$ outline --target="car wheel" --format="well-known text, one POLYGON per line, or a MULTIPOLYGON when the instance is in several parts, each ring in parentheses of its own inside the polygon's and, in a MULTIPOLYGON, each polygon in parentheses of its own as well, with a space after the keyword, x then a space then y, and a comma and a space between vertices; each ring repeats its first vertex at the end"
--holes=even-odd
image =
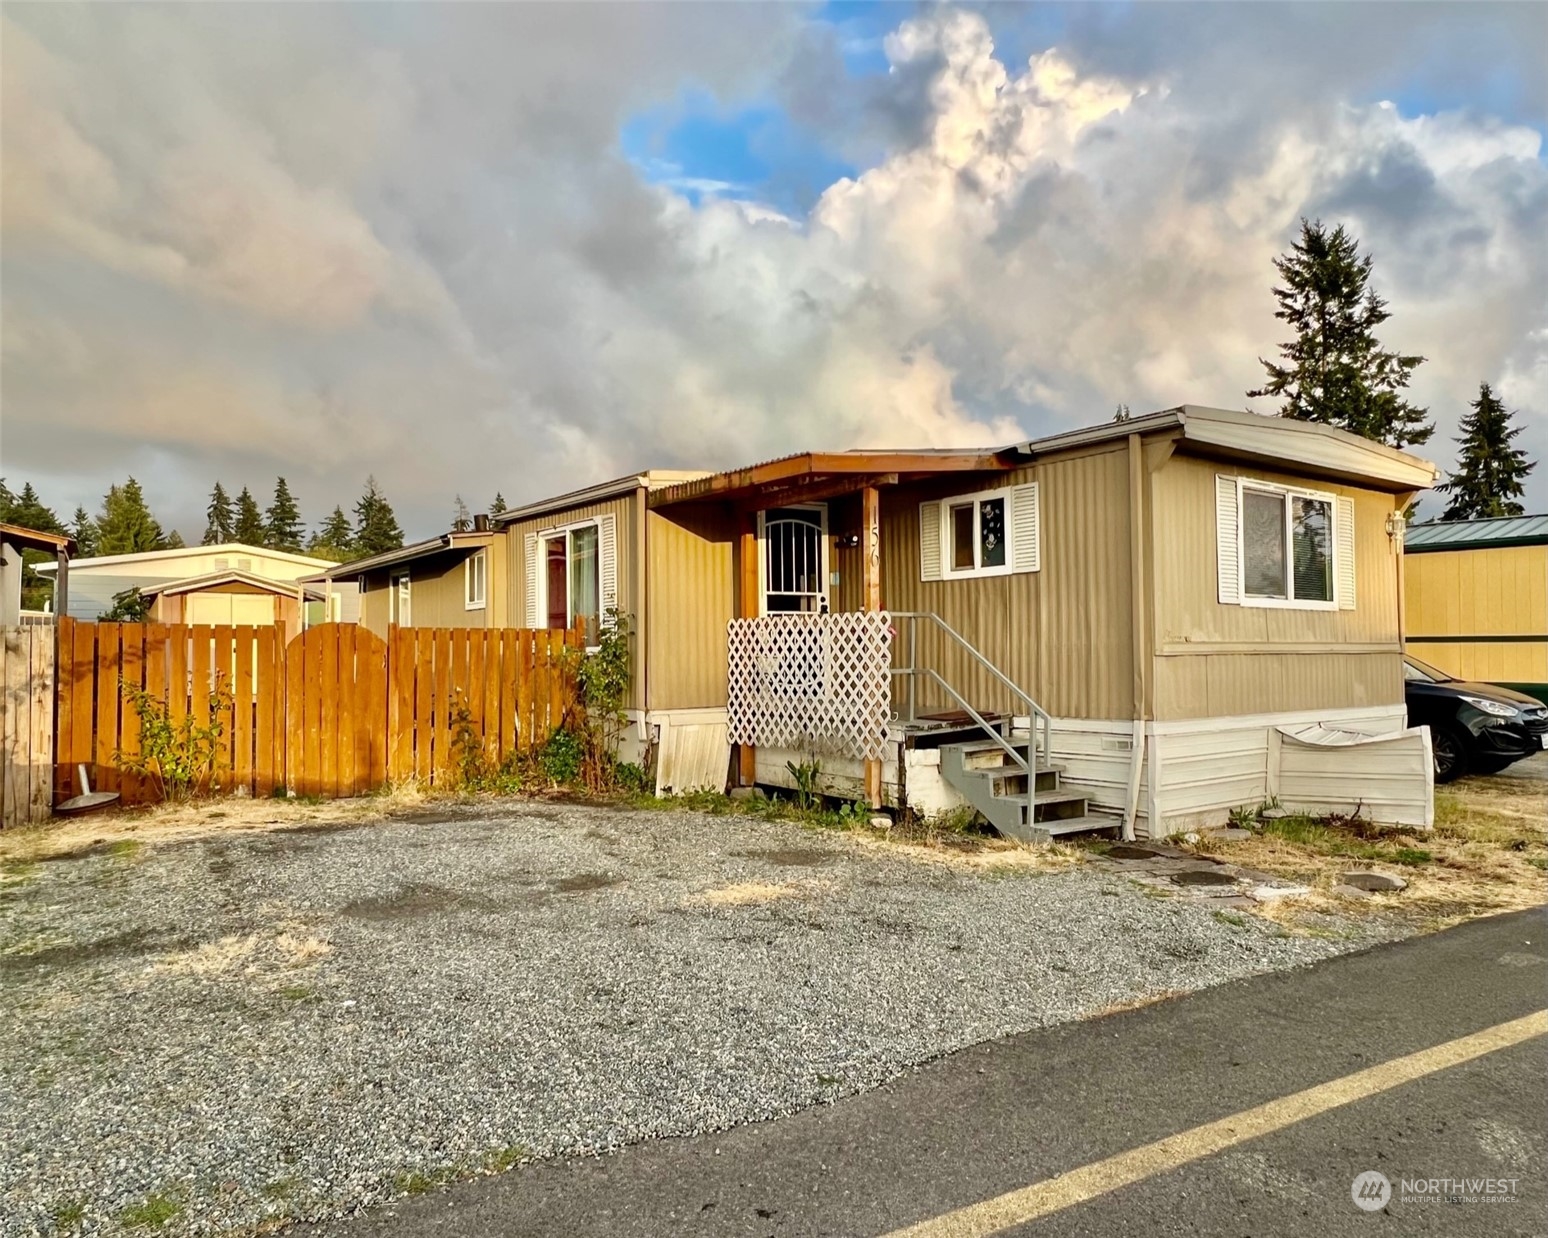
POLYGON ((1462 777, 1468 772, 1470 763, 1467 742, 1462 732, 1454 727, 1445 725, 1431 726, 1432 749, 1435 768, 1435 782, 1446 783, 1462 777))

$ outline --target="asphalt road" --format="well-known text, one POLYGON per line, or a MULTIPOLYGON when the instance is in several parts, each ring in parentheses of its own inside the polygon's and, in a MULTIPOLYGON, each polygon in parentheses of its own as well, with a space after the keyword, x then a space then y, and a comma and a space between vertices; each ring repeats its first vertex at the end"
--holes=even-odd
MULTIPOLYGON (((442 1238, 446 1236, 879 1235, 953 1212, 1318 1085, 1527 1016, 1548 1007, 1548 916, 1536 911, 1482 921, 1293 972, 1265 976, 1100 1019, 1034 1032, 962 1051, 864 1095, 778 1121, 707 1137, 645 1144, 599 1160, 538 1165, 401 1203, 324 1231, 342 1238, 442 1238)), ((1090 1197, 1004 1233, 1063 1235, 1361 1235, 1396 1221, 1405 1235, 1540 1235, 1548 1232, 1544 1082, 1548 1075, 1548 1037, 1539 1035, 1111 1190, 1104 1184, 1090 1197), (1384 1214, 1355 1207, 1350 1186, 1366 1170, 1380 1170, 1398 1189, 1405 1178, 1516 1178, 1509 1203, 1390 1200, 1384 1214)), ((937 1220, 931 1234, 986 1232, 937 1220)))

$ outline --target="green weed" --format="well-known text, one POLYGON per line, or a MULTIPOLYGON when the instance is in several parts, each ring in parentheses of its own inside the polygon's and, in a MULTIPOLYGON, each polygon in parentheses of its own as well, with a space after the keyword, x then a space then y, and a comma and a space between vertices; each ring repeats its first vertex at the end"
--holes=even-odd
POLYGON ((170 1193, 155 1192, 138 1203, 126 1207, 119 1212, 118 1221, 123 1228, 128 1229, 145 1227, 160 1229, 183 1211, 184 1204, 170 1193))

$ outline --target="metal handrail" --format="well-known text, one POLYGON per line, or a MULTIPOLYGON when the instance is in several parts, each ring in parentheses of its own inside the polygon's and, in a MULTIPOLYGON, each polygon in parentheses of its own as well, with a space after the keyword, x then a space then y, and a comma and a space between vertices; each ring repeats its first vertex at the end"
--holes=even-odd
POLYGON ((895 612, 889 612, 893 619, 929 620, 951 637, 985 669, 1028 708, 1029 726, 1027 756, 1024 760, 1002 733, 992 725, 933 667, 919 667, 917 657, 916 629, 911 623, 909 631, 909 667, 903 668, 893 667, 890 674, 909 676, 909 720, 915 719, 914 679, 922 673, 928 675, 956 701, 982 730, 1002 748, 1027 775, 1027 824, 1032 825, 1035 804, 1038 731, 1041 726, 1044 753, 1051 762, 1051 717, 1028 693, 1007 676, 959 633, 934 612, 895 612))
MULTIPOLYGON (((1043 752, 1050 752, 1048 746, 1053 729, 1053 718, 1018 684, 981 653, 975 645, 932 610, 896 610, 888 612, 895 619, 928 619, 973 656, 980 665, 1025 703, 1034 747, 1037 743, 1037 728, 1042 722, 1043 738, 1043 752)), ((909 668, 919 667, 915 649, 915 630, 909 625, 909 668)), ((909 701, 909 720, 913 722, 913 700, 909 701)), ((956 697, 955 691, 944 680, 942 685, 956 697)), ((981 726, 989 725, 980 721, 981 726)))

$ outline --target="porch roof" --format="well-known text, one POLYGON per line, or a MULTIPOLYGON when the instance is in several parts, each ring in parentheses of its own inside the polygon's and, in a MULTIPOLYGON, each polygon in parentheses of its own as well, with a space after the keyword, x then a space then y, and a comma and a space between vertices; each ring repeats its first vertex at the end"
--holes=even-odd
POLYGON ((1019 453, 1014 449, 939 449, 820 452, 799 453, 743 468, 708 475, 656 490, 647 497, 651 509, 696 502, 733 502, 759 509, 832 497, 873 485, 891 485, 949 473, 1004 471, 1015 467, 1019 453))

